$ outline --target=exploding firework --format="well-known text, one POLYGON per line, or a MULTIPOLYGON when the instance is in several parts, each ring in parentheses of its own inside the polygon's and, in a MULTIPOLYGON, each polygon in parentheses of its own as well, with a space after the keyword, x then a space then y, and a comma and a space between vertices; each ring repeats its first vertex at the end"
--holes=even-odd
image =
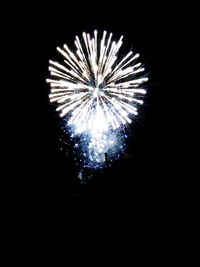
POLYGON ((112 33, 108 34, 104 30, 101 40, 98 40, 98 33, 94 30, 94 37, 83 32, 81 40, 77 35, 75 41, 76 53, 73 53, 65 43, 62 48, 57 48, 58 52, 63 56, 63 64, 50 60, 49 70, 52 78, 47 80, 51 87, 51 93, 49 94, 50 102, 56 102, 58 106, 56 110, 59 112, 61 117, 64 117, 64 122, 72 138, 79 138, 79 142, 74 145, 79 148, 82 159, 83 165, 93 168, 102 168, 105 164, 105 153, 107 153, 111 159, 117 158, 124 148, 125 130, 125 125, 132 122, 137 114, 138 105, 143 103, 142 97, 147 92, 142 86, 149 78, 140 75, 145 71, 141 63, 137 63, 139 53, 135 54, 131 51, 119 59, 119 51, 122 45, 123 36, 116 42, 112 40, 112 33))

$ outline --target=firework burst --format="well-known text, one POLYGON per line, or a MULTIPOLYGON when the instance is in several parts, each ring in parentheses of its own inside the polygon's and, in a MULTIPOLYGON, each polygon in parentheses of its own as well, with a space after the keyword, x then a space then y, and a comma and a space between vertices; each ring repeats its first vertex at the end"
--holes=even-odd
POLYGON ((123 149, 125 136, 124 132, 124 128, 127 123, 131 123, 134 118, 137 114, 137 106, 143 103, 142 97, 147 92, 142 86, 149 78, 140 75, 144 70, 141 63, 137 62, 139 54, 135 54, 131 51, 119 60, 118 56, 122 43, 123 36, 116 42, 112 40, 112 33, 108 34, 104 30, 101 40, 98 40, 98 34, 95 29, 93 37, 83 32, 81 40, 77 35, 75 41, 76 53, 73 53, 65 43, 62 48, 57 48, 58 52, 63 56, 63 64, 50 60, 49 70, 52 78, 47 80, 51 87, 51 93, 49 94, 50 102, 56 102, 58 106, 56 110, 60 113, 60 116, 65 118, 66 127, 70 130, 71 136, 79 136, 82 150, 81 154, 83 158, 84 166, 88 166, 94 168, 102 167, 105 161, 104 157, 105 153, 109 153, 110 158, 116 158, 123 149))

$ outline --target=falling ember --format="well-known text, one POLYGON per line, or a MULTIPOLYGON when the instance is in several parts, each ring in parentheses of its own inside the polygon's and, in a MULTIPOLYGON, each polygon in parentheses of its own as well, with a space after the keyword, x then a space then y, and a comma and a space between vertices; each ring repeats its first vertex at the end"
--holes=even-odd
POLYGON ((140 75, 144 70, 141 63, 136 63, 140 54, 135 54, 131 51, 119 60, 117 56, 122 45, 123 35, 118 42, 112 41, 112 32, 108 35, 106 31, 103 32, 102 40, 98 41, 97 32, 95 29, 93 38, 89 34, 83 33, 81 41, 76 35, 75 43, 76 53, 73 53, 65 43, 63 49, 57 48, 58 52, 63 56, 63 64, 50 60, 49 70, 52 78, 47 80, 51 87, 51 93, 49 94, 50 102, 56 102, 58 107, 56 109, 65 120, 66 125, 71 135, 79 138, 79 144, 75 144, 80 148, 80 154, 82 158, 83 165, 92 168, 100 168, 105 166, 105 152, 111 158, 116 159, 124 148, 125 130, 125 125, 131 123, 137 114, 137 106, 143 103, 142 97, 147 92, 142 86, 149 78, 140 75))

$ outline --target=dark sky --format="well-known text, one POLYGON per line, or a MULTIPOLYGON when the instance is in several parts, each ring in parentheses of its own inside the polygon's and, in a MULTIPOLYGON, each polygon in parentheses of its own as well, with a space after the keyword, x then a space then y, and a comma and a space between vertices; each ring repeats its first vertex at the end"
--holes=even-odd
MULTIPOLYGON (((107 263, 123 262, 125 258, 132 258, 135 253, 141 255, 145 248, 151 246, 155 249, 151 257, 157 256, 155 252, 164 253, 161 248, 165 240, 173 246, 171 239, 177 226, 172 220, 177 216, 179 201, 179 193, 182 181, 176 168, 178 143, 176 128, 179 123, 176 107, 177 98, 181 91, 178 70, 181 63, 182 53, 181 49, 182 35, 185 30, 184 10, 169 3, 147 4, 143 2, 127 4, 119 3, 109 7, 107 3, 95 2, 89 5, 76 3, 68 5, 67 0, 65 5, 52 4, 44 6, 28 4, 12 6, 12 10, 6 7, 7 16, 3 22, 5 37, 2 43, 5 48, 3 55, 5 59, 3 80, 6 86, 6 123, 8 140, 7 155, 9 166, 7 170, 9 174, 8 182, 9 200, 14 220, 19 220, 19 230, 27 232, 27 242, 33 240, 42 251, 42 242, 49 252, 59 249, 61 254, 66 250, 64 246, 69 243, 75 256, 68 251, 74 261, 107 263), (74 183, 76 168, 72 159, 59 150, 58 141, 60 130, 60 122, 58 116, 48 101, 49 88, 45 81, 48 74, 48 59, 56 59, 57 54, 55 48, 65 43, 73 44, 74 36, 94 29, 111 31, 118 37, 123 34, 126 51, 132 48, 139 52, 149 74, 148 93, 137 124, 130 129, 131 133, 127 148, 128 159, 121 160, 105 172, 97 173, 89 184, 80 186, 74 183), (65 244, 61 246, 63 239, 65 244)), ((40 253, 36 250, 36 257, 40 253)))

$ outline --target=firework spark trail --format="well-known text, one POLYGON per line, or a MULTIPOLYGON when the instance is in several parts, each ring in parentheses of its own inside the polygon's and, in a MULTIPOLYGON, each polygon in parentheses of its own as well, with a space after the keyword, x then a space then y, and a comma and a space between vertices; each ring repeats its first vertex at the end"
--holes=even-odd
POLYGON ((119 133, 127 123, 131 123, 134 118, 137 114, 137 106, 144 102, 140 99, 147 91, 140 86, 149 79, 146 77, 138 77, 140 73, 144 72, 144 68, 137 61, 139 54, 135 54, 131 51, 119 61, 117 56, 122 44, 123 35, 118 42, 112 41, 112 33, 108 34, 104 30, 102 39, 98 43, 98 34, 95 29, 93 38, 88 34, 84 33, 82 42, 77 35, 75 41, 76 53, 73 53, 65 43, 62 49, 57 47, 57 51, 64 57, 64 61, 63 65, 57 62, 50 60, 50 65, 49 69, 50 73, 53 78, 47 80, 51 87, 51 93, 49 94, 50 102, 57 102, 58 106, 56 110, 60 112, 60 116, 68 118, 67 123, 74 135, 84 136, 84 140, 88 140, 87 154, 88 159, 85 159, 85 164, 94 168, 103 166, 104 161, 103 154, 111 150, 114 157, 120 153, 119 148, 123 148, 123 136, 119 133))

